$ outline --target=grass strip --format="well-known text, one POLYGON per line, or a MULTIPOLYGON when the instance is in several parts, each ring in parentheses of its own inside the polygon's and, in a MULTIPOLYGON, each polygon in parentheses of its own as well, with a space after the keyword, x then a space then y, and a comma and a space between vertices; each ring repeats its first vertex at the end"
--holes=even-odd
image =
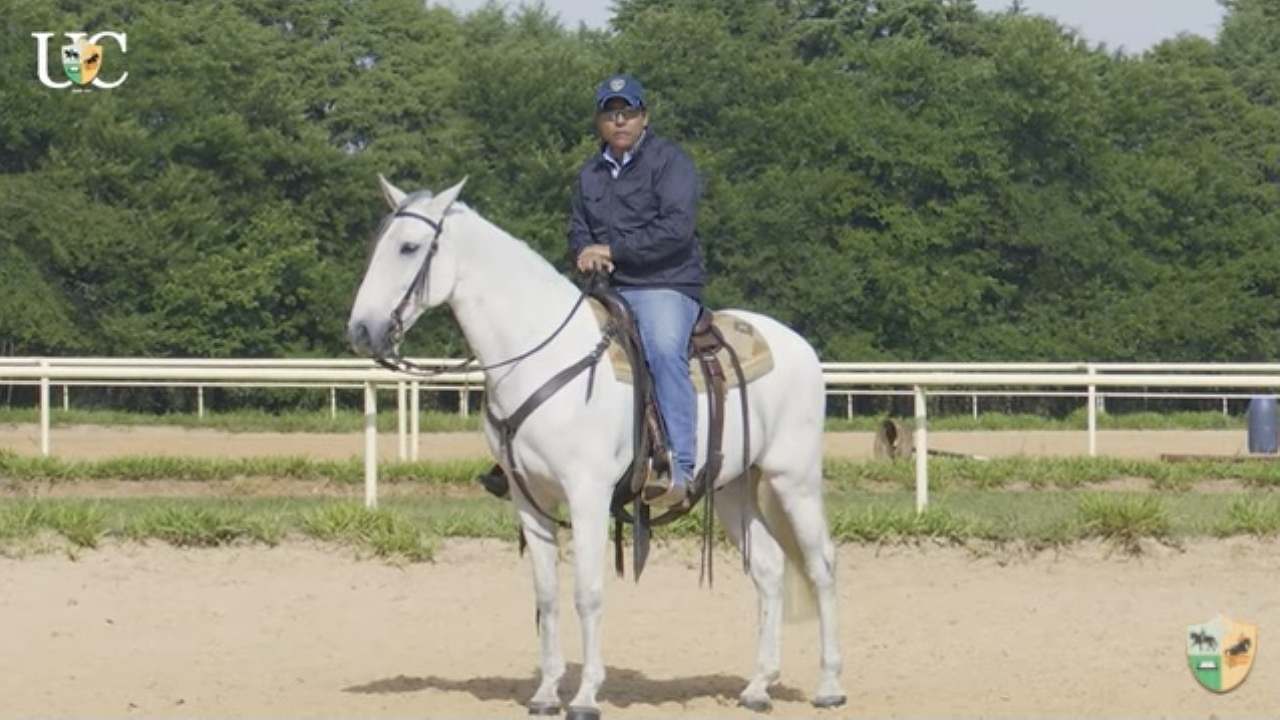
MULTIPOLYGON (((929 479, 931 491, 966 488, 987 489, 1082 489, 1108 482, 1132 479, 1148 481, 1153 489, 1164 491, 1187 491, 1200 481, 1232 481, 1252 489, 1280 489, 1280 462, 1237 462, 1229 459, 1171 463, 1154 460, 1137 460, 1101 457, 1071 457, 1051 458, 1007 457, 982 461, 959 458, 931 458, 929 462, 929 479)), ((891 461, 828 459, 824 464, 824 474, 830 486, 837 489, 869 489, 879 487, 914 488, 915 476, 914 461, 908 458, 891 461)))
MULTIPOLYGON (((95 548, 106 538, 145 542, 155 540, 181 547, 200 548, 245 543, 273 546, 288 537, 307 537, 357 548, 376 557, 416 562, 431 560, 444 538, 492 538, 514 541, 517 528, 510 504, 485 497, 389 497, 378 510, 368 510, 349 500, 310 498, 163 499, 157 498, 0 500, 0 549, 19 545, 45 531, 57 534, 77 548, 95 548)), ((933 543, 960 545, 979 542, 1037 549, 1066 546, 1082 540, 1100 539, 1127 553, 1141 552, 1143 539, 1173 544, 1192 538, 1246 536, 1273 538, 1280 535, 1280 500, 1266 492, 1153 494, 1147 493, 1080 493, 1052 490, 1036 493, 999 493, 980 489, 937 493, 926 513, 916 514, 913 494, 855 491, 832 492, 826 501, 832 537, 840 543, 876 544, 933 543)), ((695 538, 700 534, 701 510, 659 530, 658 539, 695 538)))
MULTIPOLYGON (((55 409, 49 414, 52 426, 88 425, 103 426, 164 426, 197 429, 210 429, 228 432, 333 433, 351 433, 363 431, 365 418, 361 412, 341 409, 332 416, 328 410, 303 410, 275 413, 253 410, 207 413, 203 417, 189 413, 170 413, 164 414, 103 410, 55 409)), ((419 414, 421 432, 454 432, 477 431, 480 427, 480 415, 462 416, 456 413, 426 411, 419 414)), ((38 408, 0 408, 0 424, 30 424, 39 422, 38 408)), ((398 418, 394 409, 379 412, 376 422, 380 432, 395 432, 398 426, 398 418)))
MULTIPOLYGON (((1067 416, 1058 418, 1027 414, 1009 414, 998 412, 982 412, 975 418, 969 414, 947 415, 931 415, 928 420, 928 429, 938 431, 1014 431, 1018 430, 1077 431, 1087 430, 1087 411, 1083 407, 1067 416)), ((1104 412, 1097 415, 1097 427, 1104 430, 1230 430, 1246 428, 1247 420, 1243 415, 1224 415, 1220 412, 1141 412, 1113 414, 1104 412)), ((877 431, 888 416, 859 416, 852 419, 829 417, 825 425, 828 432, 850 431, 869 432, 877 431)), ((907 429, 914 428, 914 419, 910 417, 895 418, 907 429)))
MULTIPOLYGON (((271 478, 355 484, 363 481, 363 460, 358 458, 346 460, 317 460, 301 457, 211 458, 165 457, 124 457, 90 461, 65 460, 54 457, 26 457, 0 448, 0 477, 22 481, 71 482, 81 480, 110 480, 133 481, 166 480, 203 482, 232 480, 242 478, 271 478)), ((379 479, 390 482, 426 482, 451 485, 468 483, 491 466, 492 461, 478 459, 442 461, 392 462, 379 464, 379 479)))
POLYGON ((99 500, 0 500, 0 547, 31 540, 43 531, 56 533, 78 548, 95 548, 106 537, 141 542, 157 540, 182 548, 208 548, 243 543, 275 546, 291 534, 363 548, 378 557, 416 562, 432 560, 440 535, 392 510, 370 510, 349 502, 282 499, 250 500, 134 499, 99 500))
MULTIPOLYGON (((1052 458, 1007 457, 982 461, 959 458, 930 458, 930 492, 958 489, 1083 489, 1109 482, 1133 479, 1147 481, 1154 490, 1179 492, 1192 489, 1198 481, 1231 481, 1251 489, 1280 489, 1280 462, 1236 462, 1228 459, 1173 463, 1150 460, 1074 457, 1052 458)), ((335 461, 300 457, 212 458, 126 457, 89 461, 23 456, 0 448, 0 478, 12 481, 63 482, 94 480, 144 481, 155 480, 205 482, 252 478, 266 478, 356 484, 363 481, 363 461, 358 458, 335 461)), ((823 465, 828 487, 834 490, 913 489, 915 484, 914 465, 910 458, 893 461, 829 459, 823 465)), ((386 462, 379 465, 380 478, 386 482, 414 482, 465 487, 493 464, 488 458, 442 461, 386 462)))

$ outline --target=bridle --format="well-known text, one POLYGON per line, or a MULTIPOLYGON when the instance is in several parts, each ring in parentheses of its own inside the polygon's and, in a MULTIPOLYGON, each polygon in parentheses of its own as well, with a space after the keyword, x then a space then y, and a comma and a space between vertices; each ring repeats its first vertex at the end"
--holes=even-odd
MULTIPOLYGON (((498 418, 488 402, 485 406, 486 417, 499 436, 502 456, 516 486, 530 506, 543 517, 560 527, 568 527, 568 523, 554 516, 542 507, 529 489, 523 476, 516 469, 513 447, 514 438, 523 421, 544 402, 583 372, 588 372, 587 397, 589 401, 594 380, 595 367, 620 330, 610 321, 595 347, 582 358, 559 372, 540 386, 507 418, 498 418)), ((438 241, 443 231, 444 217, 439 221, 404 209, 397 209, 389 219, 404 217, 423 221, 433 232, 425 259, 403 297, 392 311, 393 339, 392 347, 397 347, 404 336, 403 312, 415 295, 422 301, 426 295, 426 285, 431 263, 438 250, 438 241)), ((503 361, 473 369, 479 371, 486 371, 519 362, 542 350, 565 329, 593 288, 607 284, 607 278, 600 273, 593 273, 565 318, 549 336, 530 350, 503 361)), ((373 360, 387 369, 420 377, 431 377, 445 373, 463 370, 476 360, 474 355, 450 367, 429 370, 397 355, 389 358, 378 356, 373 360)))
MULTIPOLYGON (((426 224, 433 232, 425 257, 404 295, 391 312, 392 326, 392 347, 397 348, 403 339, 405 331, 403 313, 415 295, 420 303, 424 301, 427 291, 427 281, 432 263, 439 248, 439 239, 443 231, 445 216, 438 221, 421 214, 404 209, 397 209, 388 219, 407 218, 418 220, 426 224)), ((466 370, 477 359, 473 354, 458 363, 442 368, 430 369, 395 354, 389 357, 375 356, 374 361, 379 365, 390 370, 425 378, 466 370)), ((588 295, 587 289, 583 289, 578 298, 563 321, 548 337, 533 348, 516 356, 497 363, 471 368, 476 371, 483 371, 499 368, 524 360, 542 350, 563 331, 588 295)), ((592 277, 588 286, 602 278, 592 277)))

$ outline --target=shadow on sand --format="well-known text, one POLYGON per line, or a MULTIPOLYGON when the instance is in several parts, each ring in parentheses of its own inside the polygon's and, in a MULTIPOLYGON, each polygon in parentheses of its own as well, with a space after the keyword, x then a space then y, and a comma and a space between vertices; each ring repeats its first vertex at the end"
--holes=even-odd
MULTIPOLYGON (((748 682, 745 678, 734 675, 720 674, 668 679, 652 679, 637 670, 608 666, 605 682, 599 694, 599 700, 621 708, 635 704, 656 705, 668 702, 684 703, 697 699, 711 698, 726 704, 736 704, 738 695, 748 682)), ((425 690, 465 692, 482 701, 497 701, 526 702, 536 689, 536 677, 482 677, 460 680, 432 676, 416 677, 402 675, 344 688, 344 692, 366 694, 389 694, 419 692, 425 690)), ((561 698, 566 702, 576 690, 581 678, 581 664, 570 663, 561 682, 561 698)), ((785 685, 775 685, 769 690, 774 701, 804 702, 807 698, 801 690, 785 685)))

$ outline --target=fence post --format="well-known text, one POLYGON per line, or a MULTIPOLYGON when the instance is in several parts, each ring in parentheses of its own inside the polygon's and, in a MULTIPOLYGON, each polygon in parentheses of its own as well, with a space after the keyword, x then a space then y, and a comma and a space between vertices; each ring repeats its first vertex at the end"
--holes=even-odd
POLYGON ((49 404, 50 380, 47 373, 49 366, 48 360, 40 360, 40 367, 46 373, 41 376, 39 390, 40 422, 41 454, 45 457, 50 456, 50 413, 49 404))
MULTIPOLYGON (((1097 451, 1097 435, 1096 431, 1097 421, 1097 392, 1096 385, 1090 384, 1088 387, 1087 404, 1087 410, 1088 428, 1087 432, 1088 446, 1088 455, 1091 457, 1096 457, 1097 451)), ((1087 366, 1087 374, 1092 377, 1096 375, 1096 369, 1091 365, 1087 366)))
POLYGON ((915 431, 914 436, 915 444, 916 496, 916 510, 918 514, 924 512, 928 503, 927 434, 927 400, 923 386, 914 386, 915 410, 915 431))
POLYGON ((399 461, 403 462, 407 459, 408 453, 407 449, 406 384, 404 381, 399 381, 396 386, 397 394, 397 434, 398 450, 397 457, 399 461))
POLYGON ((204 390, 203 385, 197 385, 197 414, 198 418, 203 419, 205 414, 204 403, 204 390))
POLYGON ((975 421, 978 419, 978 397, 976 393, 971 396, 972 402, 972 416, 975 421))
POLYGON ((420 394, 419 381, 413 380, 410 385, 411 440, 410 449, 410 459, 415 462, 419 460, 420 432, 420 394))
POLYGON ((366 381, 364 388, 364 422, 365 444, 365 506, 371 510, 377 507, 377 429, 376 418, 377 412, 376 389, 373 381, 366 381))
POLYGON ((62 403, 64 412, 69 412, 69 386, 66 384, 62 384, 62 403))
POLYGON ((331 386, 329 390, 331 420, 336 420, 336 387, 331 386))
POLYGON ((847 401, 847 418, 850 422, 853 418, 853 396, 851 392, 846 395, 847 401))

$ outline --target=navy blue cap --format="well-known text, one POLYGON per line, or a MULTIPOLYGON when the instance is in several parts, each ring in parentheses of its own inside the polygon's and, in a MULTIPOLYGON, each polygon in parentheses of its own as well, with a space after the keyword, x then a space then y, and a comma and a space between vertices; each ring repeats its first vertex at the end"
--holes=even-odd
POLYGON ((608 101, 616 97, 624 100, 632 107, 645 107, 644 90, 640 82, 630 75, 621 74, 610 77, 601 83, 596 92, 596 106, 598 110, 603 108, 608 101))

